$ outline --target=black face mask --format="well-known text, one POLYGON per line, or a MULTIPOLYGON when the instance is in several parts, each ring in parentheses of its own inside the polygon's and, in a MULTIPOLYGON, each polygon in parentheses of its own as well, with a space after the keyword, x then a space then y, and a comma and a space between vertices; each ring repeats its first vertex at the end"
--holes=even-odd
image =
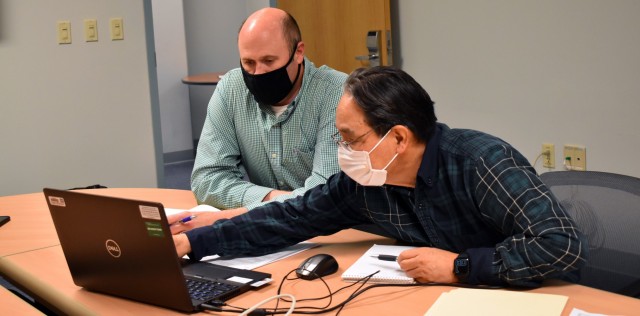
POLYGON ((259 104, 273 105, 284 99, 292 89, 299 76, 301 65, 299 64, 296 76, 292 83, 290 80, 286 68, 292 62, 295 52, 296 43, 294 50, 288 62, 281 68, 262 74, 256 75, 250 74, 241 66, 244 81, 247 87, 259 104))

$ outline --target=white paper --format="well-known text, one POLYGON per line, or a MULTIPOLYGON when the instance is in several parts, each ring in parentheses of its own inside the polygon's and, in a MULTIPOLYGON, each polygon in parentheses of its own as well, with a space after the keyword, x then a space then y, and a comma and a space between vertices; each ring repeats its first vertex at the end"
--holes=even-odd
MULTIPOLYGON (((301 252, 318 246, 318 243, 302 242, 301 243, 288 247, 278 252, 261 256, 227 256, 221 257, 217 255, 207 256, 201 259, 201 262, 205 262, 230 267, 249 270, 277 261, 301 252)), ((188 210, 192 212, 198 212, 211 211, 216 212, 221 210, 209 205, 202 204, 188 210)), ((165 208, 165 213, 168 215, 172 215, 187 211, 183 209, 165 208)))
POLYGON ((570 314, 570 316, 606 316, 605 314, 591 313, 575 308, 573 308, 570 314))
POLYGON ((512 291, 497 289, 471 289, 459 288, 447 292, 443 292, 433 305, 429 309, 424 316, 461 315, 477 315, 510 316, 514 315, 525 316, 535 316, 544 315, 546 316, 561 315, 568 299, 567 296, 551 294, 512 291))
POLYGON ((342 280, 350 282, 355 282, 372 274, 377 271, 380 271, 368 280, 369 282, 376 283, 385 283, 408 284, 415 283, 415 280, 407 275, 400 267, 396 261, 384 261, 377 258, 378 255, 392 255, 397 256, 402 252, 406 250, 416 248, 411 246, 385 245, 380 245, 374 244, 353 264, 342 274, 342 280))
POLYGON ((227 256, 221 257, 216 255, 212 256, 208 256, 201 259, 201 262, 206 262, 224 266, 242 269, 252 270, 259 267, 285 258, 301 252, 318 246, 318 243, 302 242, 301 243, 288 247, 278 252, 261 256, 227 256))
POLYGON ((194 207, 188 210, 183 209, 169 208, 164 208, 166 216, 167 215, 172 215, 188 211, 195 212, 202 212, 206 211, 217 212, 221 210, 210 205, 202 204, 194 207))

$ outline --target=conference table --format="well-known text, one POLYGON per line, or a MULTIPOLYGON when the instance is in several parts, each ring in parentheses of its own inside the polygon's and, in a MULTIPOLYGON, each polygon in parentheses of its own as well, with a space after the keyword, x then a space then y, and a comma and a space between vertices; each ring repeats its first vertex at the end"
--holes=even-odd
MULTIPOLYGON (((43 193, 0 197, 0 215, 11 215, 11 221, 0 228, 0 274, 48 308, 59 314, 134 315, 179 315, 179 312, 112 296, 91 292, 77 286, 73 282, 55 231, 43 193)), ((248 308, 275 294, 282 279, 308 257, 320 253, 332 254, 339 263, 338 272, 324 278, 332 292, 348 284, 339 276, 373 244, 393 244, 395 240, 353 229, 348 229, 329 236, 321 236, 309 240, 321 245, 256 269, 271 274, 274 282, 226 301, 229 305, 248 308)), ((422 286, 418 287, 387 287, 373 288, 352 300, 341 310, 340 315, 423 315, 443 292, 451 291, 454 286, 422 286)), ((576 308, 592 313, 612 315, 638 315, 640 311, 640 300, 588 287, 556 280, 551 280, 544 283, 542 287, 534 289, 501 289, 496 291, 514 291, 565 295, 569 298, 561 315, 568 315, 576 308)), ((88 193, 162 202, 166 208, 189 209, 197 205, 191 191, 182 190, 147 188, 111 188, 87 190, 88 193)), ((294 295, 298 301, 297 306, 314 306, 321 307, 328 303, 328 299, 301 303, 300 299, 321 297, 329 294, 326 285, 319 280, 285 280, 281 292, 294 295)), ((7 293, 0 292, 0 306, 12 308, 30 308, 7 293)), ((353 291, 352 287, 333 295, 332 305, 346 300, 353 291)), ((269 302, 262 307, 274 307, 276 302, 269 302)), ((288 303, 280 302, 278 307, 289 307, 288 303)), ((535 305, 522 308, 535 309, 535 305)), ((218 314, 234 314, 223 312, 218 314)))

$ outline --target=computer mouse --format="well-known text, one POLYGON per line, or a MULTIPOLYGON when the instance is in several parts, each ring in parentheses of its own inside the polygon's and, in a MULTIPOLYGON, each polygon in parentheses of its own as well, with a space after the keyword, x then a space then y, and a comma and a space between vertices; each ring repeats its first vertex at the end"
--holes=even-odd
POLYGON ((307 280, 312 280, 329 275, 335 273, 338 269, 338 264, 334 257, 330 255, 326 254, 317 254, 303 261, 300 265, 296 270, 296 274, 299 278, 307 280))

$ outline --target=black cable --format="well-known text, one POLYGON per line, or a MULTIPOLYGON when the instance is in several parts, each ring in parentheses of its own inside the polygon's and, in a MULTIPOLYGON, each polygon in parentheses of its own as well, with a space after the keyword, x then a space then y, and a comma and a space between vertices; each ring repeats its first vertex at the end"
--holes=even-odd
MULTIPOLYGON (((495 289, 499 289, 504 287, 498 286, 493 286, 475 285, 455 283, 423 283, 403 284, 383 283, 378 284, 373 284, 366 287, 357 290, 341 303, 334 306, 330 308, 317 311, 299 311, 297 307, 292 314, 320 314, 330 312, 339 309, 341 310, 345 305, 365 292, 371 289, 381 287, 412 287, 435 286, 444 286, 457 287, 472 288, 495 289)), ((283 310, 278 310, 272 314, 283 314, 287 312, 283 310)), ((360 282, 365 278, 363 278, 356 282, 360 282)), ((367 281, 372 275, 367 277, 367 281)), ((365 281, 361 287, 367 283, 365 281)), ((299 307, 302 308, 307 308, 305 307, 299 307)))
MULTIPOLYGON (((283 277, 279 285, 277 290, 276 295, 280 295, 282 286, 283 286, 284 282, 291 273, 297 269, 293 269, 283 276, 283 277)), ((279 297, 276 301, 276 304, 273 310, 274 310, 274 312, 278 310, 278 306, 280 299, 279 297)))
MULTIPOLYGON (((377 271, 358 280, 352 284, 343 287, 332 293, 329 286, 322 277, 318 277, 323 281, 329 291, 329 295, 325 297, 296 300, 297 302, 302 301, 320 300, 329 297, 330 301, 325 307, 305 306, 296 307, 291 314, 301 314, 310 315, 326 313, 338 310, 336 316, 341 312, 345 305, 365 292, 371 289, 381 287, 412 287, 435 286, 444 286, 468 288, 497 289, 504 288, 501 286, 495 286, 475 285, 456 283, 416 283, 406 284, 384 283, 372 284, 368 286, 364 287, 374 275, 380 271, 377 271), (333 295, 347 288, 357 285, 361 284, 350 296, 340 303, 330 307, 333 295)), ((265 308, 260 308, 253 311, 248 315, 255 316, 260 316, 282 314, 286 314, 290 308, 278 308, 278 303, 280 299, 287 302, 291 302, 284 299, 280 298, 276 301, 276 305, 269 313, 265 308)), ((224 309, 220 306, 215 306, 211 304, 202 304, 203 309, 220 312, 231 312, 240 313, 244 312, 247 308, 232 306, 222 302, 223 306, 227 306, 236 310, 224 309)), ((277 291, 277 295, 279 295, 285 280, 295 280, 300 278, 287 279, 287 278, 295 269, 289 272, 282 278, 277 291)), ((215 304, 221 304, 218 300, 215 304)))
MULTIPOLYGON (((308 306, 297 307, 298 310, 294 310, 291 314, 319 314, 329 312, 342 307, 351 300, 356 297, 352 294, 348 299, 341 303, 337 305, 330 308, 326 308, 331 305, 331 301, 325 308, 312 307, 308 306), (298 309, 318 309, 314 311, 301 311, 298 309)), ((363 282, 358 289, 355 290, 354 293, 361 289, 369 280, 372 276, 378 273, 380 271, 377 271, 365 277, 360 279, 353 284, 342 288, 339 290, 352 286, 361 282, 363 282)), ((288 312, 288 310, 279 309, 275 308, 271 315, 279 314, 283 314, 288 312)), ((338 291, 331 293, 329 288, 330 293, 330 297, 338 291)), ((307 299, 310 300, 317 300, 317 298, 313 299, 307 299)), ((325 281, 326 286, 328 286, 325 281)))

